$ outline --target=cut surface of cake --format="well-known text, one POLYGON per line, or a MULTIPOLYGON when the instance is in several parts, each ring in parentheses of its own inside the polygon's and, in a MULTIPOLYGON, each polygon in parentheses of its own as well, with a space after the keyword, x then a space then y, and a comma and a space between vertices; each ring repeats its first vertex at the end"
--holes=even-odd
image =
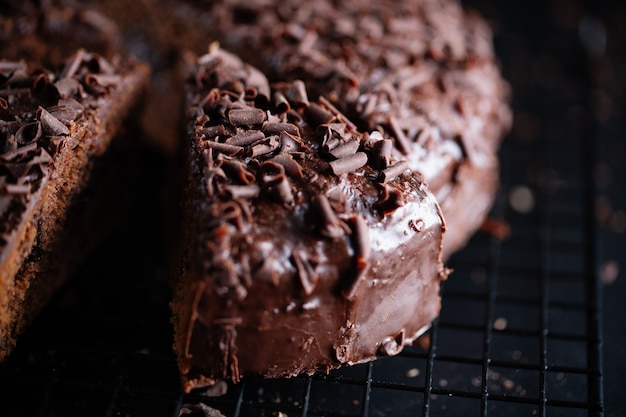
MULTIPOLYGON (((150 71, 147 65, 131 58, 109 62, 100 55, 80 49, 67 59, 63 68, 47 69, 41 65, 19 61, 0 60, 0 360, 14 348, 18 336, 39 312, 62 283, 75 272, 97 242, 96 236, 104 231, 98 226, 107 223, 109 213, 100 213, 104 218, 87 220, 94 215, 88 208, 95 194, 87 189, 98 159, 104 156, 115 134, 121 131, 123 122, 137 105, 146 87, 150 71)), ((108 198, 114 201, 116 197, 114 188, 108 198)))
POLYGON ((178 290, 173 304, 176 347, 186 390, 224 379, 238 381, 241 375, 259 374, 268 377, 293 376, 368 361, 381 356, 394 355, 426 330, 440 310, 439 284, 448 274, 442 263, 442 242, 445 226, 439 206, 420 175, 411 171, 406 160, 394 157, 391 140, 376 132, 361 132, 323 96, 310 100, 304 82, 270 83, 258 70, 215 46, 213 51, 192 61, 187 81, 188 133, 188 180, 184 203, 184 241, 178 290))

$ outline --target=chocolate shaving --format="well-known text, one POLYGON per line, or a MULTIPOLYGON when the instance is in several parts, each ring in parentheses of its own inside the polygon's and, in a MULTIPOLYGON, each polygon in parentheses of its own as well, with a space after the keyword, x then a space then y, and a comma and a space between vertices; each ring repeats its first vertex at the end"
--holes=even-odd
POLYGON ((346 299, 351 300, 355 297, 360 283, 364 278, 369 268, 369 263, 368 259, 370 255, 371 247, 370 249, 369 229, 365 220, 360 215, 356 215, 350 218, 350 226, 352 230, 351 238, 355 253, 354 262, 355 275, 349 286, 341 293, 346 299))
POLYGON ((401 128, 398 124, 396 118, 390 115, 388 119, 388 123, 391 130, 396 140, 396 145, 399 150, 404 154, 409 154, 411 151, 411 142, 406 136, 401 128))
POLYGON ((66 136, 70 134, 70 129, 60 121, 41 106, 38 109, 37 115, 41 123, 44 133, 48 135, 57 136, 62 135, 66 136))
POLYGON ((377 141, 373 143, 372 148, 372 163, 375 169, 384 169, 389 166, 393 145, 392 141, 388 139, 383 139, 377 141))
POLYGON ((113 74, 87 74, 84 78, 85 84, 91 87, 97 86, 104 87, 109 87, 114 86, 119 84, 121 79, 120 76, 113 74))
POLYGON ((267 140, 260 143, 255 144, 252 146, 251 155, 254 157, 270 154, 279 148, 281 144, 278 139, 278 136, 274 135, 266 138, 267 140))
POLYGON ((302 250, 295 250, 292 255, 293 261, 296 266, 298 278, 306 295, 311 295, 313 292, 319 280, 319 277, 312 265, 310 263, 306 252, 302 250))
POLYGON ((342 113, 327 99, 323 96, 319 96, 319 102, 325 106, 329 110, 334 114, 336 118, 347 125, 352 131, 356 131, 357 127, 342 113))
POLYGON ((322 224, 321 223, 320 233, 324 236, 334 239, 340 238, 351 232, 351 230, 347 224, 338 218, 331 206, 331 205, 325 194, 317 194, 312 201, 312 208, 314 209, 315 213, 320 219, 322 224))
POLYGON ((250 108, 248 109, 233 109, 228 112, 228 118, 230 123, 234 126, 247 126, 260 125, 265 121, 266 117, 265 113, 263 110, 255 108, 250 108))
POLYGON ((304 105, 305 106, 309 104, 309 101, 304 82, 301 80, 294 80, 290 85, 285 94, 291 103, 292 103, 299 107, 304 105))
POLYGON ((7 100, 2 97, 0 97, 0 109, 6 109, 8 108, 8 104, 7 100))
POLYGON ((338 176, 346 173, 351 172, 364 166, 367 162, 367 155, 363 152, 356 152, 355 154, 339 159, 330 162, 329 164, 331 168, 333 173, 338 176))
POLYGON ((50 114, 59 121, 64 124, 68 124, 73 121, 78 117, 78 112, 73 108, 69 106, 65 105, 56 105, 58 106, 53 106, 47 109, 50 114))
POLYGON ((383 185, 379 194, 379 199, 374 205, 375 208, 381 211, 385 215, 390 213, 394 211, 398 208, 404 205, 403 195, 401 191, 395 188, 385 184, 383 185))
POLYGON ((208 147, 217 152, 225 154, 229 156, 234 156, 239 154, 243 152, 244 148, 240 146, 235 146, 223 143, 215 142, 209 140, 209 141, 204 142, 208 147))
POLYGON ((256 179, 255 175, 247 170, 245 164, 238 160, 230 159, 223 161, 221 167, 225 173, 232 179, 237 180, 244 184, 249 184, 254 183, 256 179))
POLYGON ((281 152, 291 153, 298 152, 306 148, 304 144, 300 138, 285 131, 283 131, 280 135, 281 148, 281 152))
POLYGON ((380 173, 379 179, 382 183, 386 183, 394 179, 402 174, 410 168, 406 160, 401 160, 392 165, 385 169, 380 173))
POLYGON ((22 125, 15 134, 16 139, 18 144, 23 145, 29 144, 37 141, 42 135, 42 126, 41 122, 33 122, 22 125))
POLYGON ((220 180, 223 181, 227 179, 225 172, 221 168, 217 167, 218 168, 212 168, 207 170, 206 175, 207 195, 212 196, 217 193, 218 183, 220 180))
MULTIPOLYGON (((198 132, 199 133, 205 136, 205 138, 209 139, 213 139, 217 137, 225 136, 227 133, 226 129, 224 125, 218 125, 214 126, 211 126, 199 129, 198 132)), ((235 145, 237 144, 232 144, 235 145)))
POLYGON ((402 351, 404 347, 405 341, 405 329, 403 328, 397 336, 393 337, 388 337, 384 339, 381 343, 379 350, 379 354, 386 356, 392 356, 396 355, 402 351))
POLYGON ((273 101, 275 109, 278 114, 283 114, 288 112, 291 108, 289 102, 283 93, 279 91, 275 91, 273 95, 273 101))
POLYGON ((330 154, 339 159, 353 155, 359 150, 360 142, 356 140, 349 140, 337 146, 330 150, 330 154))
POLYGON ((62 99, 63 98, 67 98, 75 96, 79 96, 83 93, 83 88, 79 81, 74 78, 70 78, 64 77, 55 82, 55 85, 62 99))
POLYGON ((224 191, 228 194, 230 198, 235 199, 239 198, 250 199, 257 198, 260 192, 260 187, 255 184, 250 184, 248 185, 226 185, 222 187, 223 191, 224 191))
POLYGON ((327 124, 334 120, 335 120, 335 116, 330 112, 326 110, 316 103, 311 102, 305 109, 304 115, 311 125, 316 126, 323 124, 327 124))
POLYGON ((277 123, 265 122, 261 130, 266 135, 279 135, 284 132, 289 134, 293 136, 300 136, 299 130, 297 126, 291 123, 281 123, 279 122, 277 123))
POLYGON ((260 140, 265 138, 264 133, 258 130, 250 130, 241 132, 227 139, 224 143, 235 146, 245 146, 256 142, 260 140))
POLYGON ((293 202, 293 197, 290 185, 285 174, 285 168, 280 164, 270 161, 265 161, 260 168, 261 185, 272 194, 279 198, 280 201, 287 204, 293 202))
POLYGON ((285 173, 291 177, 298 178, 303 178, 302 168, 293 158, 289 153, 280 153, 271 159, 272 162, 282 165, 285 169, 285 173))

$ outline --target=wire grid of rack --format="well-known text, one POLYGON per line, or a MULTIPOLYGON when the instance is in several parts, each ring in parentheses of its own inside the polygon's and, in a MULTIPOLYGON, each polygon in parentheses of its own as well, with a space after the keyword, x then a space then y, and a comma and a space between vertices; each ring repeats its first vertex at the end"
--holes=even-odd
MULTIPOLYGON (((442 287, 443 307, 429 334, 397 356, 320 375, 280 380, 245 379, 238 385, 229 385, 225 396, 182 395, 172 345, 168 304, 170 295, 163 263, 163 231, 153 225, 159 221, 159 175, 163 175, 163 156, 144 152, 141 169, 151 179, 136 197, 138 205, 123 228, 116 230, 91 261, 21 338, 18 348, 0 368, 0 408, 3 416, 177 416, 184 410, 203 403, 229 417, 268 416, 335 416, 340 417, 427 416, 603 416, 602 344, 602 303, 597 274, 597 233, 591 205, 593 200, 592 168, 595 144, 584 120, 589 107, 584 76, 569 74, 567 90, 544 86, 516 90, 514 107, 541 128, 532 139, 514 130, 502 148, 502 188, 491 215, 498 226, 511 229, 508 237, 479 232, 464 249, 447 262, 455 271, 442 287)), ((515 64, 515 56, 503 54, 504 69, 515 64)))
POLYGON ((129 242, 116 255, 126 259, 118 259, 107 269, 98 261, 62 293, 22 339, 17 350, 0 369, 0 407, 10 412, 2 415, 178 416, 186 404, 205 403, 228 417, 263 416, 316 416, 373 417, 410 415, 437 416, 535 415, 540 416, 593 416, 603 414, 600 321, 601 311, 594 264, 593 228, 585 202, 589 191, 586 169, 584 143, 567 142, 571 146, 534 149, 512 143, 503 149, 503 187, 491 216, 509 224, 512 233, 505 241, 486 233, 478 233, 466 248, 448 262, 456 269, 442 289, 443 305, 441 314, 426 337, 397 356, 320 375, 283 380, 244 379, 243 383, 229 386, 225 396, 182 395, 172 351, 168 306, 169 290, 163 277, 154 277, 149 258, 139 263, 130 274, 116 269, 131 259, 140 242, 129 242), (510 208, 509 197, 520 184, 532 193, 536 203, 531 213, 519 213, 510 208), (554 183, 550 184, 524 176, 529 170, 527 154, 533 154, 533 172, 545 170, 554 183))

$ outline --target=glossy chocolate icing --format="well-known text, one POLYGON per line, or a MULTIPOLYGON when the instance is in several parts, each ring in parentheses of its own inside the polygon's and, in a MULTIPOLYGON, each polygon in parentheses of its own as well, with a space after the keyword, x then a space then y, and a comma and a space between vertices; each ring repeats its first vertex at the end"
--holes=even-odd
POLYGON ((389 139, 376 131, 362 132, 324 97, 310 100, 303 82, 270 83, 259 71, 213 45, 211 52, 200 57, 190 56, 187 83, 189 172, 184 211, 185 228, 180 282, 173 305, 177 352, 186 390, 222 379, 238 380, 242 375, 253 374, 276 377, 326 371, 344 364, 353 364, 396 353, 427 329, 440 310, 439 284, 448 274, 442 263, 442 242, 445 226, 438 203, 419 174, 411 171, 406 162, 390 152, 389 139))

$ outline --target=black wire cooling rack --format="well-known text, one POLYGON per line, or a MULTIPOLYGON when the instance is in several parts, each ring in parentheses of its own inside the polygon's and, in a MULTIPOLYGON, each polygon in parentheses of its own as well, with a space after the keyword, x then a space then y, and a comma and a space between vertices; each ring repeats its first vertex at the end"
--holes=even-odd
POLYGON ((525 2, 504 11, 489 2, 476 2, 501 23, 496 40, 505 75, 513 85, 516 122, 502 149, 502 186, 486 230, 476 234, 468 246, 447 262, 454 272, 442 288, 443 306, 429 333, 400 355, 319 375, 282 380, 245 379, 237 385, 229 385, 224 396, 182 395, 173 353, 164 249, 158 243, 168 238, 161 225, 164 195, 159 186, 166 181, 165 158, 156 151, 143 151, 139 164, 142 176, 135 207, 124 226, 111 232, 111 237, 22 337, 17 348, 0 369, 0 416, 131 416, 175 417, 192 411, 197 415, 234 417, 263 416, 335 416, 340 417, 435 416, 603 416, 602 296, 598 275, 598 232, 593 212, 594 190, 592 175, 597 145, 589 121, 589 82, 578 32, 555 28, 546 20, 525 2))

